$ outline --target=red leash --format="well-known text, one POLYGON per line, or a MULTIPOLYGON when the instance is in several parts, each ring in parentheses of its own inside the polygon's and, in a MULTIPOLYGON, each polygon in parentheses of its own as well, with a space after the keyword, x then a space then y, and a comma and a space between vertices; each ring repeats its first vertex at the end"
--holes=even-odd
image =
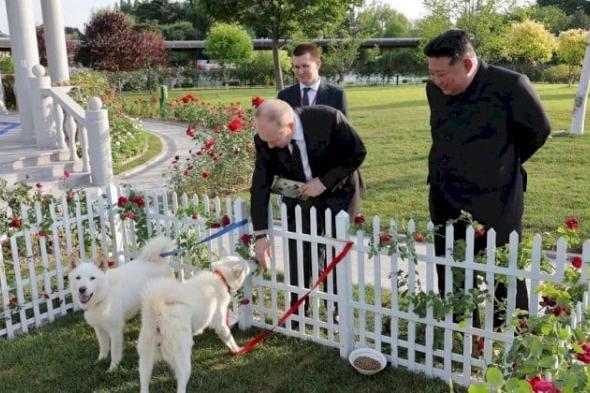
POLYGON ((246 353, 270 336, 276 328, 284 323, 288 317, 292 315, 299 307, 320 284, 325 281, 327 277, 334 269, 338 263, 340 263, 352 248, 354 242, 348 241, 342 250, 329 264, 320 275, 312 287, 300 298, 282 315, 277 324, 273 326, 270 330, 264 332, 254 338, 245 345, 244 345, 240 351, 233 353, 234 355, 238 355, 246 353))

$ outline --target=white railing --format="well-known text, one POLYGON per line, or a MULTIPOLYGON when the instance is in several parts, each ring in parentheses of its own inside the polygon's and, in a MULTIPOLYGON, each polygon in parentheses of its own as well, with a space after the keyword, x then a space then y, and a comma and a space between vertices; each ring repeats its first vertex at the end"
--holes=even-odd
POLYGON ((30 78, 33 91, 33 111, 37 146, 43 148, 69 150, 69 161, 82 161, 81 172, 90 172, 92 185, 97 186, 105 186, 112 181, 112 163, 108 115, 106 110, 102 108, 102 102, 96 97, 89 99, 86 110, 67 94, 74 86, 52 87, 45 70, 42 66, 36 64, 33 68, 34 77, 30 78), (78 143, 79 144, 80 156, 78 152, 78 143))
MULTIPOLYGON (((474 229, 468 227, 464 259, 453 260, 453 240, 451 227, 447 228, 447 256, 435 257, 433 242, 417 243, 412 240, 416 225, 413 221, 406 222, 405 229, 391 219, 387 232, 395 238, 405 231, 407 252, 374 250, 384 226, 378 216, 372 220, 372 234, 368 235, 361 231, 351 235, 348 215, 343 212, 337 214, 334 227, 331 212, 325 212, 325 235, 320 235, 315 224, 317 212, 311 209, 311 234, 301 233, 302 212, 296 208, 297 231, 288 232, 286 206, 270 206, 269 219, 273 257, 268 271, 248 279, 243 294, 250 302, 240 306, 234 301, 233 308, 239 310, 240 328, 246 329, 252 326, 265 329, 272 327, 289 306, 291 293, 304 294, 310 284, 303 284, 303 259, 299 258, 296 272, 290 271, 288 260, 288 239, 294 239, 300 251, 304 242, 310 242, 312 251, 311 266, 312 283, 323 269, 317 250, 325 246, 328 261, 350 240, 354 242, 353 249, 336 270, 338 292, 330 277, 326 286, 314 291, 309 300, 309 315, 304 315, 304 306, 285 325, 276 328, 277 332, 339 349, 344 358, 356 347, 372 347, 382 352, 393 367, 402 367, 466 385, 481 377, 487 365, 493 363, 493 350, 502 347, 508 350, 515 335, 509 327, 501 331, 494 331, 493 318, 496 303, 489 297, 479 305, 483 317, 481 327, 474 327, 471 318, 455 323, 452 310, 437 320, 432 304, 417 312, 407 297, 422 292, 437 292, 435 265, 444 265, 446 270, 446 293, 454 286, 451 269, 464 271, 466 293, 472 288, 474 273, 484 276, 484 288, 494 288, 498 276, 506 276, 508 281, 507 316, 515 312, 516 280, 521 277, 527 280, 531 316, 540 313, 538 294, 532 290, 541 282, 561 282, 569 262, 564 238, 557 240, 554 253, 543 251, 540 235, 533 238, 531 267, 520 269, 517 265, 518 235, 510 236, 508 266, 497 266, 495 258, 495 233, 491 229, 487 234, 488 249, 486 261, 477 261, 474 255, 474 229), (541 272, 541 260, 549 256, 553 273, 541 272), (482 351, 478 352, 474 346, 475 335, 483 341, 482 351), (291 285, 291 275, 299 276, 299 285, 291 285), (338 320, 334 312, 337 306, 338 320)), ((109 187, 103 197, 92 198, 89 192, 68 204, 65 195, 59 205, 50 205, 49 211, 53 221, 50 232, 44 237, 35 236, 42 220, 41 206, 35 204, 33 220, 27 207, 21 208, 21 218, 30 222, 27 228, 4 237, 0 259, 0 316, 0 338, 28 332, 30 327, 40 325, 74 309, 65 280, 67 272, 63 256, 75 250, 84 258, 94 258, 102 251, 122 264, 138 251, 138 226, 133 220, 122 220, 115 206, 120 189, 109 187)), ((233 222, 246 217, 243 200, 198 198, 171 194, 163 190, 152 190, 141 193, 145 202, 147 235, 164 234, 178 239, 192 229, 197 240, 218 230, 209 227, 204 219, 183 215, 188 210, 213 218, 227 215, 233 222)), ((207 243, 205 260, 209 261, 234 252, 235 245, 248 228, 243 228, 207 243)), ((187 258, 179 257, 172 262, 178 278, 184 279, 203 266, 194 266, 187 258)), ((583 244, 581 277, 587 282, 590 262, 590 239, 583 244)), ((572 312, 572 324, 579 323, 588 307, 588 292, 572 312)))

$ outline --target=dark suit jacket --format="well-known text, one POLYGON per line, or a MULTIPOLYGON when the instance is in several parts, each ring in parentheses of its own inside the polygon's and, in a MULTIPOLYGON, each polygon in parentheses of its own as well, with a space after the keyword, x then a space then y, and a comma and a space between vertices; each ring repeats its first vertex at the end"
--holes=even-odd
POLYGON ((432 134, 432 144, 429 156, 429 171, 428 180, 431 186, 431 198, 430 202, 431 214, 434 223, 443 223, 448 219, 457 217, 447 217, 448 209, 439 208, 443 204, 452 205, 454 209, 469 211, 479 223, 496 228, 499 244, 506 242, 511 231, 520 230, 523 207, 523 193, 526 187, 526 174, 522 166, 545 142, 550 132, 550 124, 538 97, 526 76, 500 67, 489 66, 480 60, 480 66, 474 79, 465 92, 457 96, 445 96, 440 89, 431 82, 427 84, 427 94, 431 112, 430 122, 432 134))
MULTIPOLYGON (((330 106, 339 110, 346 116, 348 116, 347 107, 347 100, 344 91, 339 87, 326 83, 321 79, 315 102, 316 105, 325 105, 330 106)), ((298 83, 282 90, 278 94, 278 98, 290 104, 294 108, 301 107, 301 93, 300 84, 298 83)))
MULTIPOLYGON (((301 120, 312 177, 318 177, 327 189, 319 196, 310 200, 311 205, 323 208, 330 208, 335 215, 340 211, 343 199, 345 209, 355 189, 353 172, 359 168, 366 155, 366 151, 362 141, 343 114, 334 108, 322 105, 316 105, 303 108, 295 109, 301 120)), ((291 157, 288 148, 276 148, 272 149, 256 135, 254 139, 256 150, 256 159, 251 188, 251 213, 254 230, 260 230, 267 229, 270 191, 274 176, 289 178, 295 178, 291 166, 291 157)))

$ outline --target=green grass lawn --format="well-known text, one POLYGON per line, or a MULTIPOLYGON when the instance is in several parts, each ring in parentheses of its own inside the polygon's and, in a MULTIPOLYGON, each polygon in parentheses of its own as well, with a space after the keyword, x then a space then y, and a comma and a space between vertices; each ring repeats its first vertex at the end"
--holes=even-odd
POLYGON ((143 152, 139 155, 125 162, 113 164, 113 171, 115 175, 120 174, 136 167, 140 165, 157 156, 162 150, 162 143, 160 138, 149 132, 145 132, 146 136, 146 147, 143 152))
MULTIPOLYGON (((275 335, 244 356, 234 357, 230 355, 223 344, 210 330, 195 338, 192 359, 192 374, 187 391, 224 392, 356 392, 437 393, 449 392, 448 386, 442 381, 431 379, 402 370, 389 368, 371 378, 357 374, 346 361, 340 358, 337 350, 326 348, 307 342, 275 335)), ((139 329, 139 323, 136 318, 126 327, 124 360, 114 373, 107 373, 108 364, 106 360, 95 364, 98 348, 93 329, 83 321, 82 313, 76 313, 62 318, 30 334, 0 343, 0 392, 13 393, 135 392, 139 391, 138 360, 135 345, 139 329)), ((163 362, 154 369, 151 387, 152 392, 175 392, 175 380, 171 371, 163 362)), ((259 332, 253 329, 243 333, 234 327, 235 339, 242 345, 259 332)))
MULTIPOLYGON (((369 189, 363 204, 363 212, 369 215, 378 214, 385 218, 393 216, 402 219, 414 218, 423 229, 429 218, 428 212, 426 176, 427 172, 427 157, 430 144, 429 113, 423 84, 422 86, 353 87, 347 88, 351 121, 362 137, 368 149, 368 155, 362 169, 369 189)), ((529 175, 529 183, 526 195, 524 224, 526 233, 553 231, 566 217, 577 216, 581 222, 581 228, 587 238, 590 234, 590 137, 588 129, 587 134, 579 137, 557 134, 525 165, 529 175)), ((574 95, 577 88, 564 85, 542 85, 535 85, 551 120, 553 130, 563 130, 569 127, 574 95)), ((268 98, 276 96, 274 89, 229 89, 225 90, 176 90, 169 93, 171 97, 191 93, 213 102, 228 102, 239 101, 245 105, 250 105, 251 95, 258 95, 268 98)), ((145 94, 128 94, 128 100, 145 94)), ((588 115, 587 129, 590 123, 588 115)))

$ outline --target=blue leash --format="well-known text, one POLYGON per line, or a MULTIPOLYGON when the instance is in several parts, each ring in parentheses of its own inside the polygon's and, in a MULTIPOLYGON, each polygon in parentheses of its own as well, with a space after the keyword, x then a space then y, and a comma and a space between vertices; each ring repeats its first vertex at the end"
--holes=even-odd
MULTIPOLYGON (((214 233, 211 235, 200 240, 196 244, 198 245, 220 237, 230 232, 247 224, 249 219, 243 219, 243 220, 229 224, 219 231, 214 233)), ((160 255, 161 257, 176 256, 183 250, 181 249, 176 249, 171 251, 162 253, 160 255)))

